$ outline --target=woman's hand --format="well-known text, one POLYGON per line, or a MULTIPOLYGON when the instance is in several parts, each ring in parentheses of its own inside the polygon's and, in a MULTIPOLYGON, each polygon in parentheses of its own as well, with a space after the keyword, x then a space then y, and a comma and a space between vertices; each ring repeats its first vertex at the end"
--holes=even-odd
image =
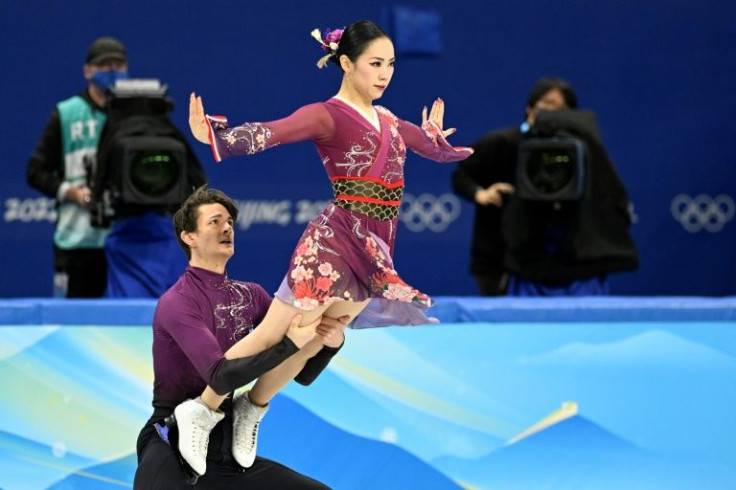
POLYGON ((189 123, 191 131, 194 137, 199 141, 206 144, 210 144, 209 137, 209 127, 205 119, 205 114, 202 101, 201 96, 197 96, 192 92, 190 96, 189 111, 189 123))
POLYGON ((424 107, 422 113, 422 126, 424 126, 429 120, 436 124, 442 132, 443 136, 446 138, 450 135, 456 132, 456 128, 450 128, 446 130, 443 129, 444 105, 444 101, 438 97, 432 105, 431 110, 429 114, 429 118, 427 118, 427 106, 424 107))

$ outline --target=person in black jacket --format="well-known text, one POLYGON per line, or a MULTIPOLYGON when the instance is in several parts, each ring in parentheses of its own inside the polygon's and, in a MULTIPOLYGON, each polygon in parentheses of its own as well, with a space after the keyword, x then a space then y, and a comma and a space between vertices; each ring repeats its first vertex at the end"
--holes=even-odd
POLYGON ((102 246, 109 229, 92 226, 90 210, 93 205, 90 186, 92 176, 90 170, 94 163, 99 140, 106 118, 104 107, 106 89, 117 79, 126 77, 128 64, 127 50, 119 40, 109 37, 96 39, 89 49, 82 69, 88 85, 82 92, 58 103, 48 118, 41 137, 27 165, 27 181, 30 186, 57 201, 57 221, 54 235, 55 269, 55 284, 66 284, 65 293, 66 297, 101 297, 106 285, 107 264, 102 246))
POLYGON ((504 128, 490 132, 474 145, 475 153, 458 165, 452 177, 455 193, 477 204, 472 245, 471 272, 475 278, 482 295, 587 295, 608 293, 607 275, 612 272, 635 269, 638 265, 638 256, 628 230, 630 224, 627 193, 610 160, 594 125, 579 123, 576 117, 565 117, 564 134, 582 140, 587 147, 588 161, 582 198, 576 201, 554 202, 535 202, 518 196, 516 192, 520 145, 527 139, 552 136, 560 129, 558 120, 565 112, 576 116, 577 96, 569 83, 559 78, 541 78, 532 88, 527 99, 525 120, 521 126, 504 128))

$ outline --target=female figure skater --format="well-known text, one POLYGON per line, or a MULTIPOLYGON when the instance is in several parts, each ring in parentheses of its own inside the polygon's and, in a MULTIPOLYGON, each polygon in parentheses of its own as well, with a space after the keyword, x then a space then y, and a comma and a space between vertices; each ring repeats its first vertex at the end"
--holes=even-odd
MULTIPOLYGON (((306 228, 294 251, 285 277, 262 323, 242 341, 226 352, 226 359, 249 356, 281 341, 292 318, 301 314, 301 325, 307 325, 324 315, 333 318, 349 316, 353 328, 421 324, 433 321, 423 313, 431 304, 430 298, 404 282, 393 267, 392 256, 404 183, 404 165, 407 148, 424 157, 439 162, 461 161, 472 153, 472 148, 452 147, 446 139, 455 129, 443 130, 444 102, 437 98, 428 114, 425 106, 422 115, 422 128, 400 119, 383 107, 373 105, 373 101, 381 97, 391 81, 395 59, 392 41, 380 28, 370 21, 358 21, 343 29, 327 33, 323 41, 318 29, 311 33, 328 53, 317 63, 321 69, 328 61, 334 62, 343 72, 341 85, 337 94, 329 100, 304 106, 286 118, 266 123, 247 123, 231 128, 225 117, 205 115, 201 97, 191 94, 189 123, 193 134, 200 141, 211 145, 214 157, 217 162, 231 155, 252 155, 277 145, 308 140, 313 141, 333 187, 334 199, 306 228)), ((281 365, 260 377, 250 392, 235 398, 233 403, 234 429, 233 455, 240 465, 249 468, 255 456, 258 423, 265 412, 268 402, 291 378, 291 373, 281 365)), ((217 394, 208 386, 200 400, 190 400, 177 408, 183 417, 186 410, 216 410, 228 394, 217 394)), ((190 424, 183 424, 179 413, 175 412, 179 424, 181 453, 187 459, 185 448, 190 424)))

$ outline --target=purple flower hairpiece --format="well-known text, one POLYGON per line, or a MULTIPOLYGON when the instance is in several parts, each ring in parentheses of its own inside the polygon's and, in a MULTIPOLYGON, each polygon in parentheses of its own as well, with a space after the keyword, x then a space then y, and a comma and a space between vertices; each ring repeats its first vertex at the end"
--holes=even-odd
POLYGON ((323 68, 326 64, 330 57, 334 56, 338 48, 344 29, 340 29, 326 30, 323 37, 319 30, 320 29, 315 29, 311 32, 311 36, 321 44, 323 50, 328 51, 328 54, 322 57, 317 63, 318 68, 323 68))
POLYGON ((345 29, 335 29, 330 31, 326 31, 324 37, 324 44, 327 45, 322 47, 325 49, 329 49, 335 52, 345 29))

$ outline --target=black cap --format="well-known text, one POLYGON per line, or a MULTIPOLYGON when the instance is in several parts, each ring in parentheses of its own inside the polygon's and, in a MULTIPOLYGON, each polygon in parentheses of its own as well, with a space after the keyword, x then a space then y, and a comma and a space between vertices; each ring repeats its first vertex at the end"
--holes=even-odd
POLYGON ((94 41, 87 52, 86 63, 91 64, 99 64, 112 59, 121 61, 127 64, 127 54, 124 45, 118 40, 112 37, 101 37, 94 41))

